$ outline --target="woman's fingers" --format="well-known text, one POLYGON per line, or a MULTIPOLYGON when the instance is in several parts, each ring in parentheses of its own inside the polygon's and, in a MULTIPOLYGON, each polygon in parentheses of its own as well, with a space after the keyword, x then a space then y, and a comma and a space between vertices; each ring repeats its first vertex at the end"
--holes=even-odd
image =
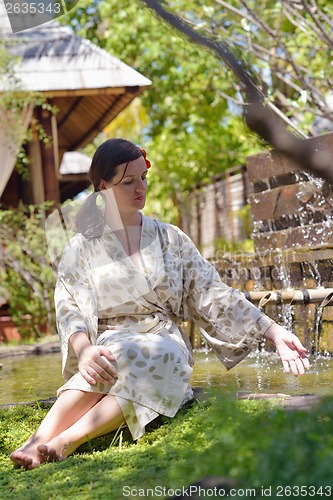
POLYGON ((102 371, 98 373, 103 377, 107 379, 116 379, 117 377, 117 372, 115 368, 110 361, 107 360, 104 355, 101 355, 101 364, 99 365, 102 369, 102 371))
POLYGON ((310 366, 309 361, 306 356, 302 356, 300 357, 295 359, 287 360, 282 360, 282 362, 285 373, 290 373, 290 371, 296 376, 300 375, 304 375, 305 371, 305 369, 310 369, 310 366))
POLYGON ((117 373, 113 366, 106 360, 101 359, 100 361, 91 367, 90 375, 97 381, 105 384, 108 383, 114 383, 117 379, 117 373))
POLYGON ((297 358, 294 363, 295 363, 298 373, 298 374, 303 375, 304 375, 305 371, 303 363, 301 359, 299 358, 297 358))
POLYGON ((303 345, 297 336, 294 335, 293 341, 292 341, 296 349, 297 350, 301 352, 307 352, 307 350, 303 345))
POLYGON ((112 375, 111 375, 100 367, 97 364, 95 367, 91 367, 88 369, 82 371, 82 373, 81 373, 88 383, 95 385, 98 382, 105 384, 110 384, 110 383, 114 384, 116 382, 117 378, 116 374, 112 375))
POLYGON ((88 370, 82 369, 81 368, 80 372, 82 376, 89 384, 94 385, 96 384, 96 380, 86 371, 88 370))
POLYGON ((115 361, 115 358, 111 351, 106 347, 102 346, 99 346, 98 348, 100 355, 105 357, 108 361, 112 362, 115 361))
POLYGON ((290 371, 289 366, 289 362, 284 360, 282 360, 282 362, 284 370, 285 373, 289 373, 290 371))
MULTIPOLYGON (((82 375, 89 384, 95 385, 97 382, 105 384, 114 384, 117 379, 117 373, 116 369, 108 359, 97 349, 90 358, 86 362, 82 363, 80 371, 82 375)), ((109 358, 114 359, 112 355, 109 350, 109 358)))
POLYGON ((97 363, 103 370, 98 372, 100 376, 108 381, 112 381, 117 378, 117 372, 113 364, 111 364, 115 362, 115 358, 108 348, 102 346, 99 349, 99 359, 97 359, 97 363))
MULTIPOLYGON (((297 362, 293 360, 285 361, 287 360, 282 360, 283 365, 285 373, 290 373, 290 371, 292 372, 294 376, 298 376, 298 374, 302 374, 300 370, 299 372, 299 366, 295 363, 297 362)), ((304 370, 303 368, 303 372, 304 374, 304 370)))
POLYGON ((292 372, 294 376, 298 376, 299 372, 298 373, 298 368, 295 361, 294 360, 290 360, 292 361, 289 361, 289 364, 291 371, 292 372))
POLYGON ((300 357, 303 364, 306 370, 309 370, 310 368, 310 363, 308 357, 305 353, 301 353, 300 357))

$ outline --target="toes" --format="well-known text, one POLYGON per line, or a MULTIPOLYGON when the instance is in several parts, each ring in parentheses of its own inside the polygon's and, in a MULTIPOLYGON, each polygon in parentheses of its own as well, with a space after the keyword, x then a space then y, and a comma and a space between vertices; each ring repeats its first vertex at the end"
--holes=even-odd
POLYGON ((38 451, 45 460, 46 461, 50 462, 59 461, 63 460, 63 457, 53 448, 46 445, 39 445, 37 448, 38 451))
POLYGON ((40 463, 34 462, 32 462, 29 466, 25 467, 29 470, 32 470, 40 466, 40 463))
POLYGON ((63 459, 62 455, 55 450, 51 449, 52 457, 54 457, 54 460, 58 461, 62 461, 63 459))
POLYGON ((11 453, 10 458, 14 464, 18 467, 24 466, 23 465, 23 463, 21 459, 20 459, 16 456, 12 454, 11 453))
POLYGON ((33 468, 37 467, 39 464, 35 462, 33 462, 33 459, 22 452, 20 451, 15 451, 17 452, 13 452, 10 456, 10 458, 17 466, 22 467, 26 468, 24 469, 30 469, 33 465, 33 468))
POLYGON ((43 462, 49 462, 49 449, 47 445, 41 445, 37 446, 38 453, 39 453, 43 462))
POLYGON ((47 455, 48 449, 48 447, 47 446, 42 444, 43 445, 38 445, 37 448, 38 451, 43 457, 47 455))

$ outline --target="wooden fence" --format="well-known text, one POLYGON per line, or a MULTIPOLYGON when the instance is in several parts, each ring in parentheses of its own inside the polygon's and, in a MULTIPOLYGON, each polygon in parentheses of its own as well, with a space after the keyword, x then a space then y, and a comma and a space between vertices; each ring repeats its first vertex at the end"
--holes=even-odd
POLYGON ((232 168, 213 178, 209 185, 200 184, 196 186, 183 203, 181 209, 181 222, 183 230, 190 236, 206 258, 213 258, 217 248, 223 246, 224 242, 242 241, 250 236, 247 219, 242 211, 247 204, 248 197, 252 192, 245 166, 232 168))

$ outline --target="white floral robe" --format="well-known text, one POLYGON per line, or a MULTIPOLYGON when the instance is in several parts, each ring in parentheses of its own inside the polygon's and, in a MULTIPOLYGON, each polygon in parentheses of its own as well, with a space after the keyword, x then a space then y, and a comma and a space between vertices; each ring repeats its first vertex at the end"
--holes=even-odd
POLYGON ((71 239, 64 252, 59 267, 55 298, 58 330, 61 339, 64 377, 67 382, 58 391, 58 395, 65 390, 71 389, 115 395, 134 440, 144 434, 146 424, 161 414, 173 417, 184 402, 193 397, 189 382, 192 370, 192 358, 189 343, 176 324, 191 317, 199 328, 204 338, 227 369, 232 368, 248 354, 273 321, 263 314, 239 293, 222 282, 214 266, 203 258, 191 240, 177 227, 142 216, 142 230, 140 248, 141 263, 142 269, 138 269, 127 255, 115 234, 106 226, 102 237, 90 241, 80 234, 71 239), (88 384, 78 372, 76 356, 69 342, 70 335, 78 331, 86 332, 92 344, 106 345, 115 357, 118 380, 114 385, 88 384))

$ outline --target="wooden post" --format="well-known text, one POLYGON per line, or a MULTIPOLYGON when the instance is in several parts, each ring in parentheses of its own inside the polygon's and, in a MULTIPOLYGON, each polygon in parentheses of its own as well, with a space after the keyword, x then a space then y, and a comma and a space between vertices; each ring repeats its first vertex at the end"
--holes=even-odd
POLYGON ((42 164, 41 155, 41 145, 38 136, 38 134, 33 121, 32 126, 32 139, 29 144, 30 170, 30 174, 32 189, 32 204, 39 204, 45 201, 44 185, 43 178, 42 164))
POLYGON ((57 173, 58 169, 55 160, 53 144, 53 137, 51 112, 46 109, 39 109, 38 115, 39 121, 48 137, 50 137, 52 142, 47 144, 41 143, 41 152, 42 166, 44 185, 45 200, 52 201, 56 204, 60 204, 60 198, 58 177, 57 173))

